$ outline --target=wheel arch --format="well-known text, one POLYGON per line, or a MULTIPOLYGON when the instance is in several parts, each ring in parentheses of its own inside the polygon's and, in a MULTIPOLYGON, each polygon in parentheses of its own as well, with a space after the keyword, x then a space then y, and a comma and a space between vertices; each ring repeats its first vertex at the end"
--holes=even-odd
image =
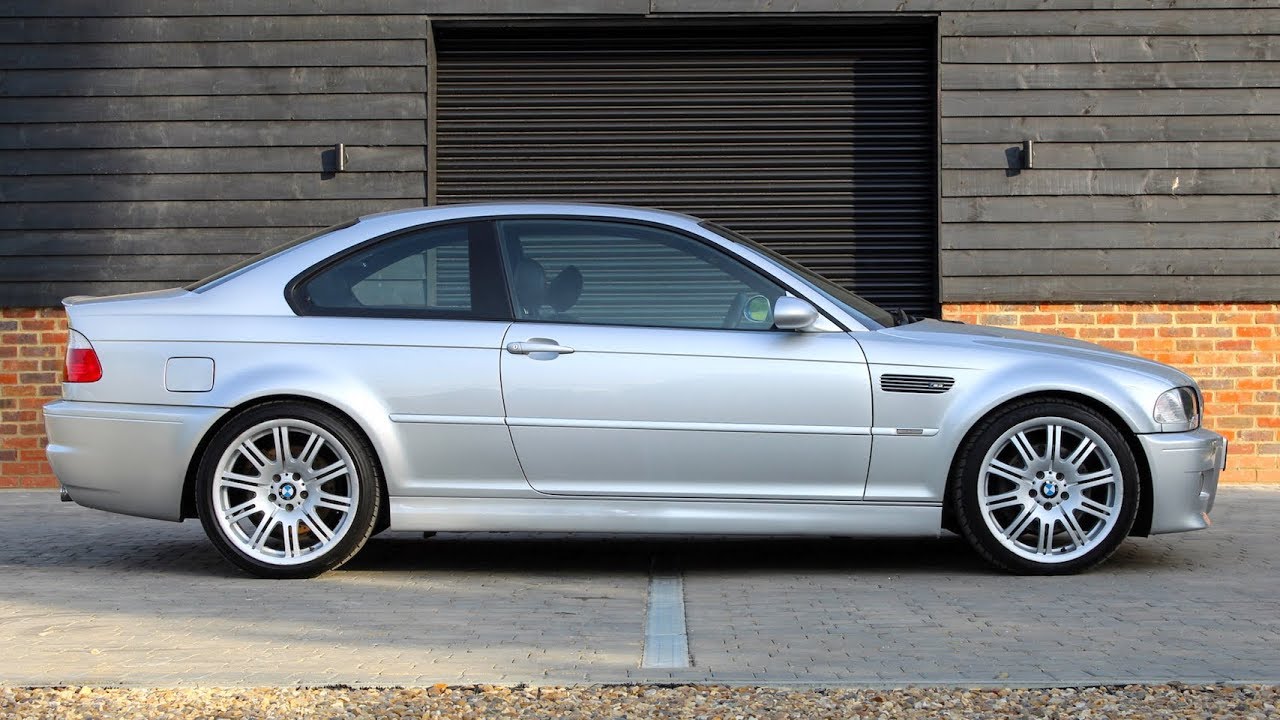
POLYGON ((1153 490, 1149 460, 1133 429, 1120 413, 1095 397, 1079 393, 1055 390, 1051 391, 1033 391, 1007 399, 977 418, 967 427, 953 453, 947 474, 946 487, 943 494, 943 526, 954 531, 954 501, 951 487, 955 480, 955 471, 972 434, 989 419, 1015 404, 1028 401, 1042 401, 1067 400, 1087 407, 1096 412, 1112 424, 1125 440, 1133 455, 1138 468, 1140 489, 1139 504, 1130 536, 1148 536, 1151 526, 1153 510, 1152 496, 1153 490))
POLYGON ((223 427, 244 412, 256 407, 275 402, 296 402, 311 405, 333 413, 347 419, 359 433, 372 453, 371 459, 378 469, 379 489, 381 500, 379 513, 374 530, 375 534, 389 526, 389 495, 386 478, 386 465, 376 444, 365 426, 351 413, 329 402, 309 396, 290 394, 276 394, 250 398, 231 408, 209 427, 198 443, 189 461, 184 477, 181 498, 181 519, 196 518, 198 514, 196 508, 196 493, 198 468, 211 441, 223 427))

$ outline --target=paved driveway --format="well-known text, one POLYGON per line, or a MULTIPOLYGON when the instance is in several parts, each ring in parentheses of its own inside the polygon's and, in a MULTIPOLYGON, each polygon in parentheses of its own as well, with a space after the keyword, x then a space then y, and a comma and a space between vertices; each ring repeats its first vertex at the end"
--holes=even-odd
POLYGON ((119 517, 60 503, 53 492, 2 492, 0 506, 0 683, 172 685, 519 683, 694 681, 745 683, 1038 685, 1182 680, 1280 682, 1280 490, 1224 488, 1209 532, 1131 541, 1101 570, 1074 578, 1016 578, 988 570, 953 536, 934 541, 661 538, 613 536, 442 535, 427 541, 409 534, 378 537, 349 567, 312 581, 277 582, 246 578, 221 561, 194 521, 176 524, 119 517), (682 577, 687 639, 693 668, 668 670, 641 667, 650 579, 651 567, 682 577))

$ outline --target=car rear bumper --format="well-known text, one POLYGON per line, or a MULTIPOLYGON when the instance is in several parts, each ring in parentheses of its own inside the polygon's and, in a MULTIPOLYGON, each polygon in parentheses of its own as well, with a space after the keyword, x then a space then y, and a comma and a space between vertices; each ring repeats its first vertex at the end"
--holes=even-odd
POLYGON ((132 515, 176 521, 181 520, 182 493, 186 471, 200 439, 226 410, 221 408, 139 405, 66 401, 56 401, 44 407, 46 428, 49 439, 47 454, 55 475, 74 501, 83 506, 132 515))
POLYGON ((1227 440, 1214 432, 1202 428, 1191 432, 1146 434, 1138 436, 1150 464, 1152 479, 1153 495, 1151 534, 1179 532, 1205 528, 1210 525, 1208 514, 1212 510, 1220 473, 1225 467, 1227 452, 1227 440))

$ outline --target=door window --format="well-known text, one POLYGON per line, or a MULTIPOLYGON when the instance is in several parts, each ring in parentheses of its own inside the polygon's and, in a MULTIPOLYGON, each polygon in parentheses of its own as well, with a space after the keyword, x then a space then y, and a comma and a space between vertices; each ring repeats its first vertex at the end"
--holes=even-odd
POLYGON ((417 229, 391 237, 359 250, 315 274, 298 287, 294 295, 299 305, 311 314, 364 315, 415 317, 501 318, 508 315, 507 304, 498 281, 497 262, 490 234, 483 223, 465 223, 417 229))
POLYGON ((499 235, 517 319, 570 323, 712 329, 767 330, 772 327, 772 302, 785 292, 780 286, 716 247, 672 231, 633 223, 567 219, 519 219, 498 222, 499 235))

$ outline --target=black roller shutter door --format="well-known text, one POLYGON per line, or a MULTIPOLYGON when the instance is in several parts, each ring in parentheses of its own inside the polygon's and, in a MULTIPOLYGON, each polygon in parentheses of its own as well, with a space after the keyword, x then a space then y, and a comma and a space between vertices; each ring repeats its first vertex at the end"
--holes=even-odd
POLYGON ((937 314, 936 133, 935 35, 931 26, 717 26, 531 27, 516 25, 437 26, 436 199, 439 204, 507 199, 592 201, 658 207, 710 218, 772 247, 882 305, 929 315, 937 314))

